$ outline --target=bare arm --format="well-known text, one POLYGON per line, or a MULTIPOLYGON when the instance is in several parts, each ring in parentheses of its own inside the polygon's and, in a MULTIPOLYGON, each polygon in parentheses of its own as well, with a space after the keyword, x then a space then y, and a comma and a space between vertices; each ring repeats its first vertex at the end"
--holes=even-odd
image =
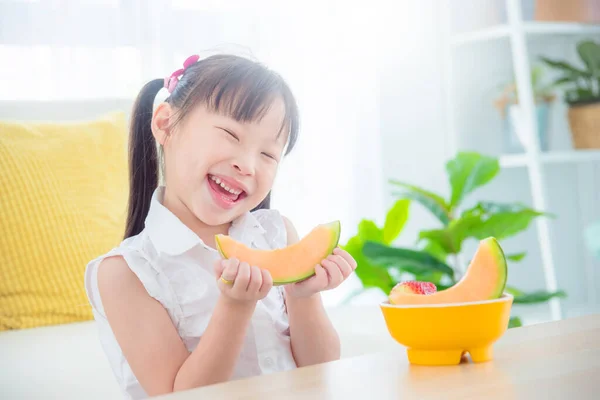
POLYGON ((148 295, 141 282, 129 268, 122 257, 111 257, 103 261, 98 272, 98 286, 107 318, 118 342, 133 372, 148 395, 153 396, 225 381, 230 378, 241 350, 248 325, 256 304, 256 298, 264 297, 272 285, 270 277, 258 270, 258 279, 255 270, 234 260, 228 260, 229 264, 217 268, 219 275, 227 273, 235 283, 226 287, 219 286, 228 295, 221 295, 205 332, 195 350, 190 354, 181 340, 166 311, 160 303, 148 295))
MULTIPOLYGON (((322 303, 321 296, 318 290, 321 286, 323 290, 328 280, 327 272, 322 268, 317 270, 317 275, 306 282, 310 288, 304 284, 296 284, 296 287, 314 289, 314 293, 303 295, 304 290, 295 290, 294 285, 286 287, 286 304, 289 316, 291 342, 292 350, 296 362, 299 367, 340 359, 340 343, 338 335, 333 325, 329 319, 322 303)), ((284 217, 289 245, 295 243, 299 240, 296 230, 288 219, 284 217)))

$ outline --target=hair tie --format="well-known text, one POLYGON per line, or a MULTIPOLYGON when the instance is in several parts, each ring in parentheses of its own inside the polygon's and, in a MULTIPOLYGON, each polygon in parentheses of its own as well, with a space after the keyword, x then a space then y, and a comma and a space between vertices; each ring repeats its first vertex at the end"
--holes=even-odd
POLYGON ((169 76, 164 79, 164 87, 169 91, 167 92, 172 93, 179 81, 179 78, 185 71, 188 68, 199 60, 199 55, 192 55, 185 60, 183 64, 183 68, 179 69, 175 71, 169 76))

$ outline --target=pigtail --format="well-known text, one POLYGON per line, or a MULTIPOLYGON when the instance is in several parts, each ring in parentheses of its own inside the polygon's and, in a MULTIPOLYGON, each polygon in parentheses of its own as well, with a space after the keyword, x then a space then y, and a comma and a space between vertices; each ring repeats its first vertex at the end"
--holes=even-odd
POLYGON ((164 79, 156 79, 147 83, 141 90, 134 104, 130 128, 129 149, 129 195, 126 226, 124 238, 127 238, 138 234, 143 230, 145 219, 149 210, 152 195, 158 184, 159 171, 158 152, 151 128, 154 101, 157 94, 164 85, 164 79))

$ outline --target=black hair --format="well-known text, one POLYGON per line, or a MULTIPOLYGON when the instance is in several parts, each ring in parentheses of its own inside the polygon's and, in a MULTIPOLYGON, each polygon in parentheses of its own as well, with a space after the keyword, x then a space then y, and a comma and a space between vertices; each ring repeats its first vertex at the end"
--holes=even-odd
MULTIPOLYGON (((299 124, 298 108, 292 92, 282 77, 259 63, 246 58, 233 55, 215 55, 198 61, 187 68, 172 92, 165 100, 178 111, 173 125, 181 122, 194 107, 201 104, 211 111, 226 115, 240 122, 253 122, 263 117, 275 100, 281 99, 285 107, 285 116, 281 129, 288 129, 289 135, 285 155, 292 150, 297 139, 299 124)), ((133 107, 129 143, 129 195, 126 226, 124 237, 128 238, 141 232, 150 206, 152 194, 158 185, 159 175, 159 155, 157 145, 151 130, 151 123, 155 98, 164 85, 164 79, 154 79, 144 85, 137 97, 133 107)), ((269 209, 271 192, 254 209, 269 209)))

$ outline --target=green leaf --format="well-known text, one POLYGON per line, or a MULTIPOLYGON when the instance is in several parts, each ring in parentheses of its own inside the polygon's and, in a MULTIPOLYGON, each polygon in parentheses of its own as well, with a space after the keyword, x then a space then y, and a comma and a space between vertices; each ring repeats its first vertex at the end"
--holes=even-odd
POLYGON ((431 271, 439 271, 452 277, 454 273, 453 269, 428 253, 420 251, 413 250, 388 246, 373 242, 365 242, 363 249, 363 253, 368 260, 378 265, 382 265, 387 267, 404 269, 415 274, 419 274, 431 271))
POLYGON ((522 322, 520 318, 515 316, 516 317, 511 317, 509 321, 508 328, 514 328, 523 326, 522 322))
POLYGON ((358 226, 358 235, 363 242, 369 240, 373 241, 382 242, 383 240, 383 231, 376 225, 374 221, 363 219, 358 226))
POLYGON ((493 214, 501 212, 516 212, 529 209, 530 208, 521 203, 508 203, 488 202, 484 201, 479 203, 473 208, 469 210, 471 211, 476 210, 483 213, 488 214, 493 214))
POLYGON ((581 70, 565 62, 550 59, 546 57, 540 57, 541 60, 549 66, 553 68, 558 69, 565 73, 569 76, 573 78, 573 82, 578 78, 586 78, 591 77, 590 73, 584 70, 581 70))
POLYGON ((340 246, 349 253, 357 262, 356 274, 365 288, 373 287, 376 288, 380 288, 384 293, 388 294, 395 283, 386 269, 371 262, 365 257, 362 250, 364 243, 359 236, 351 237, 346 244, 347 245, 340 246))
POLYGON ((530 304, 547 302, 549 300, 555 297, 562 298, 566 297, 566 293, 562 290, 555 292, 549 292, 541 290, 536 292, 526 293, 522 294, 514 297, 513 304, 530 304))
POLYGON ((509 203, 481 202, 470 209, 466 210, 462 213, 462 218, 473 218, 468 227, 467 237, 473 237, 477 239, 482 239, 491 236, 501 239, 515 234, 523 230, 527 229, 532 220, 540 216, 555 217, 551 213, 536 211, 520 203, 509 203), (478 222, 476 218, 480 219, 478 222))
POLYGON ((442 229, 420 231, 419 240, 425 240, 438 246, 447 254, 456 254, 460 253, 464 241, 469 238, 474 238, 480 240, 492 236, 499 240, 513 235, 527 228, 533 219, 542 215, 548 216, 553 214, 539 212, 518 203, 510 204, 487 202, 482 202, 464 211, 459 218, 452 220, 448 226, 442 229))
POLYGON ((439 292, 441 286, 440 282, 444 276, 447 276, 445 274, 439 271, 429 271, 427 272, 422 273, 418 274, 415 274, 415 280, 423 282, 430 282, 435 284, 439 292))
POLYGON ((573 102, 581 102, 589 100, 595 99, 596 97, 592 91, 591 89, 583 88, 577 88, 574 92, 570 92, 569 95, 569 100, 573 102))
POLYGON ((508 254, 507 253, 506 258, 509 260, 516 262, 518 262, 524 259, 527 253, 525 252, 520 252, 522 253, 508 254))
POLYGON ((476 189, 486 184, 494 178, 500 169, 499 162, 496 158, 485 156, 475 152, 460 152, 454 159, 447 162, 446 167, 451 186, 451 195, 450 208, 455 207, 459 205, 466 195, 472 192, 476 189))
POLYGON ((448 254, 457 254, 461 251, 463 242, 466 238, 470 237, 473 230, 477 229, 477 226, 481 225, 481 216, 476 214, 470 215, 466 214, 459 218, 451 221, 447 227, 443 229, 421 231, 419 235, 419 240, 427 239, 439 246, 448 254))
POLYGON ((387 213, 383 231, 383 243, 389 244, 395 240, 402 230, 408 218, 410 201, 408 200, 398 200, 391 209, 387 213))
POLYGON ((419 240, 427 240, 431 243, 440 248, 447 254, 455 254, 460 251, 459 244, 455 243, 447 228, 445 229, 424 230, 419 233, 419 240))
POLYGON ((592 41, 583 41, 577 45, 577 50, 580 57, 585 64, 587 68, 592 75, 598 77, 600 76, 600 45, 592 41))
POLYGON ((439 219, 444 225, 448 225, 450 218, 450 214, 449 207, 442 197, 419 187, 398 181, 390 180, 390 183, 406 190, 394 194, 400 198, 413 200, 419 203, 423 206, 439 219))
POLYGON ((467 236, 473 237, 480 240, 492 236, 499 240, 512 236, 528 228, 529 224, 536 218, 546 214, 530 209, 527 209, 515 212, 501 212, 493 215, 477 224, 471 226, 467 236))
POLYGON ((514 297, 519 296, 521 296, 525 294, 524 292, 518 289, 507 285, 505 288, 505 292, 506 292, 514 296, 514 297))
POLYGON ((427 244, 424 246, 422 250, 430 254, 435 257, 439 260, 443 262, 445 262, 447 258, 448 254, 445 250, 439 243, 429 240, 427 244))
POLYGON ((553 83, 554 86, 559 87, 557 86, 563 85, 567 83, 573 83, 574 81, 574 79, 570 76, 564 76, 557 78, 553 83))

